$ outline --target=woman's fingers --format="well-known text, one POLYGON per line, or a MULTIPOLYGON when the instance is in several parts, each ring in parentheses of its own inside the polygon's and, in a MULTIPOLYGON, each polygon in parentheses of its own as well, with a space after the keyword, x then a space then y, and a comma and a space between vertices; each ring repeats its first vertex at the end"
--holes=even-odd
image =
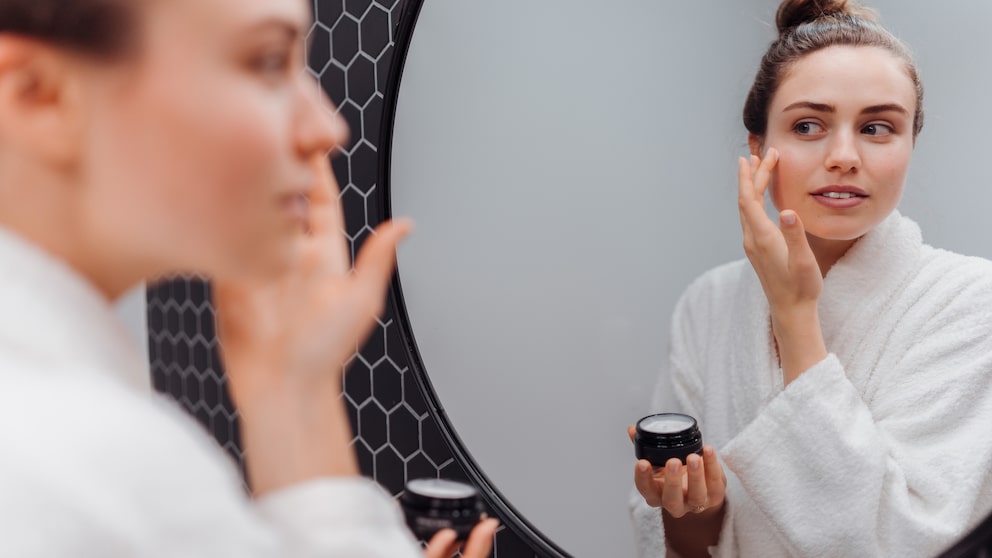
POLYGON ((665 467, 665 474, 664 487, 662 497, 662 507, 668 511, 673 517, 679 518, 686 514, 685 495, 683 488, 682 469, 683 469, 681 461, 677 458, 673 458, 668 460, 665 467))
POLYGON ((662 493, 659 489, 659 484, 654 475, 651 463, 642 459, 635 464, 634 479, 635 487, 648 505, 652 507, 662 507, 662 493))
POLYGON ((317 183, 308 197, 309 207, 309 219, 307 231, 314 255, 318 258, 320 267, 323 271, 338 274, 347 273, 351 264, 347 240, 343 235, 344 223, 339 194, 339 189, 328 160, 322 156, 314 157, 313 168, 317 178, 317 183))
POLYGON ((699 513, 708 507, 708 494, 703 459, 698 455, 694 454, 690 454, 687 458, 686 468, 688 469, 688 485, 686 499, 687 512, 699 513))
POLYGON ((716 505, 723 501, 726 488, 726 477, 716 455, 714 448, 710 446, 704 446, 703 453, 703 463, 706 487, 707 491, 708 505, 716 505))
POLYGON ((429 542, 425 550, 425 558, 449 558, 453 556, 457 553, 458 547, 456 543, 457 533, 451 529, 443 529, 435 534, 429 542))
POLYGON ((634 426, 628 426, 628 434, 631 441, 633 443, 635 439, 636 431, 636 427, 634 426))
POLYGON ((786 210, 780 213, 781 229, 788 248, 789 266, 794 273, 804 273, 819 272, 819 268, 805 232, 803 224, 796 211, 786 210))
POLYGON ((738 195, 739 215, 745 243, 749 242, 752 235, 749 224, 751 208, 754 202, 752 195, 753 189, 751 185, 751 177, 752 173, 749 162, 744 158, 740 157, 738 163, 738 195))
POLYGON ((482 522, 473 529, 462 551, 462 558, 488 558, 492 548, 496 531, 499 525, 498 520, 491 518, 482 522))
POLYGON ((400 219, 384 223, 375 229, 375 233, 368 238, 356 258, 354 280, 357 284, 369 290, 374 297, 381 297, 388 285, 395 267, 397 245, 412 231, 413 226, 411 221, 404 219, 400 219))
POLYGON ((765 192, 771 180, 772 172, 778 162, 779 154, 777 150, 773 148, 769 148, 766 153, 764 159, 760 161, 754 173, 753 182, 754 193, 756 198, 763 201, 765 192))
POLYGON ((685 465, 677 458, 670 459, 660 474, 652 472, 651 464, 645 460, 639 460, 635 466, 635 487, 649 506, 663 508, 674 518, 680 518, 689 513, 701 513, 705 510, 717 508, 723 505, 726 489, 726 478, 712 446, 704 446, 702 457, 694 453, 687 456, 685 465))

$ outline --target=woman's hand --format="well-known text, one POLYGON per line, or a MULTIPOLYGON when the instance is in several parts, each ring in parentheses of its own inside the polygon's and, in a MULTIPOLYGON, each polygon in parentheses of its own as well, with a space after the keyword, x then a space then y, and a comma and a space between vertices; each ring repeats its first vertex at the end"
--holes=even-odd
MULTIPOLYGON (((712 446, 705 446, 702 457, 695 454, 688 455, 685 467, 678 458, 669 459, 664 467, 655 472, 650 462, 642 459, 635 464, 634 482, 638 491, 649 506, 664 509, 671 517, 678 519, 689 514, 699 514, 712 515, 722 509, 725 497, 726 477, 712 446)), ((636 431, 636 427, 630 426, 627 431, 633 441, 636 431)))
POLYGON ((230 393, 240 415, 249 483, 256 497, 312 478, 359 474, 351 443, 353 435, 341 397, 343 365, 367 335, 383 307, 385 294, 394 266, 396 245, 411 230, 408 222, 381 225, 365 243, 352 273, 345 239, 337 186, 327 160, 321 156, 312 161, 320 182, 310 196, 310 220, 306 231, 301 229, 302 257, 280 276, 254 281, 214 281, 213 292, 219 337, 230 393))
MULTIPOLYGON (((708 548, 717 544, 723 524, 727 479, 712 446, 703 446, 703 457, 694 454, 688 455, 686 466, 677 458, 669 459, 665 466, 654 473, 651 463, 642 459, 635 464, 634 481, 638 491, 648 505, 662 509, 663 525, 667 542, 679 555, 686 558, 709 557, 708 548)), ((633 442, 636 432, 635 426, 628 426, 628 434, 633 442)))
MULTIPOLYGON (((496 531, 499 525, 498 519, 488 519, 479 523, 471 532, 461 554, 462 558, 488 558, 492 548, 496 531)), ((435 534, 425 550, 425 558, 451 558, 457 553, 461 545, 456 542, 457 533, 450 529, 445 529, 435 534)))
POLYGON ((827 356, 818 319, 817 302, 823 287, 823 275, 805 233, 803 224, 795 211, 785 210, 780 213, 781 229, 765 213, 764 194, 771 179, 771 173, 778 162, 779 152, 771 147, 763 160, 754 155, 748 160, 742 157, 739 161, 739 211, 744 240, 744 250, 758 276, 770 306, 773 330, 786 385, 806 370, 827 356))
POLYGON ((774 314, 786 314, 798 308, 815 307, 823 286, 822 276, 814 254, 807 239, 802 222, 793 210, 785 210, 780 213, 781 230, 765 213, 764 195, 771 179, 771 173, 778 161, 779 153, 773 148, 768 150, 764 160, 752 155, 750 161, 742 157, 739 161, 739 210, 744 240, 744 250, 757 273, 774 314))
POLYGON ((236 403, 249 405, 258 397, 267 397, 275 390, 289 389, 300 395, 329 388, 339 390, 342 366, 368 334, 383 308, 385 292, 394 268, 396 246, 411 229, 410 223, 403 221, 380 225, 363 246, 352 273, 348 247, 343 234, 343 221, 336 183, 327 160, 322 157, 313 162, 320 181, 310 197, 310 220, 307 234, 301 231, 302 253, 297 265, 275 279, 256 282, 214 282, 213 293, 225 367, 231 381, 231 393, 236 403))

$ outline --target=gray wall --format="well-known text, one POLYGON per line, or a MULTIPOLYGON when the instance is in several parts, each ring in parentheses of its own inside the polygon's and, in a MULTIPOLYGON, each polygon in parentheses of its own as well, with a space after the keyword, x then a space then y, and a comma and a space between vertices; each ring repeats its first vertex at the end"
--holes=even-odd
MULTIPOLYGON (((415 217, 418 230, 399 252, 399 268, 412 325, 426 367, 451 420, 482 468, 508 498, 540 529, 576 556, 632 556, 626 503, 634 457, 624 428, 647 411, 651 392, 663 371, 669 317, 676 298, 692 278, 714 265, 742 257, 736 203, 736 157, 747 152, 739 111, 761 53, 774 34, 771 19, 778 2, 759 0, 711 2, 516 0, 493 2, 426 0, 409 56, 398 105, 392 178, 394 214, 415 217)), ((984 2, 874 1, 888 25, 914 47, 927 88, 928 122, 919 141, 902 209, 921 223, 928 242, 957 251, 992 258, 987 213, 992 204, 987 151, 992 150, 988 69, 992 48, 982 37, 992 6, 984 2)))

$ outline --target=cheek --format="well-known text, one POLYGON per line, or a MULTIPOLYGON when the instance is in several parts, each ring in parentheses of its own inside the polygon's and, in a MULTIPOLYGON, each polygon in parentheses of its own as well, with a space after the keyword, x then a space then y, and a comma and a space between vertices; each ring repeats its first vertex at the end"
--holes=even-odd
POLYGON ((108 179, 115 198, 106 205, 127 214, 126 223, 143 249, 157 250, 170 266, 202 268, 219 260, 244 258, 263 250, 267 242, 281 233, 276 191, 283 187, 291 148, 281 105, 250 89, 237 94, 237 83, 220 83, 206 75, 193 79, 177 79, 145 89, 153 92, 146 95, 137 94, 109 112, 118 115, 108 131, 100 165, 114 170, 108 179), (178 87, 182 83, 197 83, 197 87, 178 87))
POLYGON ((888 199, 887 205, 896 206, 901 196, 908 171, 912 153, 912 146, 908 145, 895 147, 882 151, 873 159, 871 170, 878 188, 879 195, 885 195, 888 199))
POLYGON ((911 149, 900 149, 881 160, 881 169, 887 182, 893 184, 897 189, 901 189, 906 176, 908 172, 912 151, 911 149))

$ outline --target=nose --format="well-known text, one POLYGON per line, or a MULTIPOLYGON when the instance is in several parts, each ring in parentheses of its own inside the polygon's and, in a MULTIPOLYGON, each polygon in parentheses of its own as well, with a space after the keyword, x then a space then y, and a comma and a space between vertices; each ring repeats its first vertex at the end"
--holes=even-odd
POLYGON ((862 163, 856 136, 854 132, 848 131, 842 131, 832 135, 827 147, 828 151, 824 163, 828 171, 844 173, 855 172, 859 169, 862 163))
POLYGON ((347 123, 335 110, 335 106, 323 91, 318 82, 308 76, 300 76, 298 95, 299 102, 295 120, 295 139, 299 153, 305 160, 317 154, 325 154, 334 148, 345 145, 350 137, 347 123))

